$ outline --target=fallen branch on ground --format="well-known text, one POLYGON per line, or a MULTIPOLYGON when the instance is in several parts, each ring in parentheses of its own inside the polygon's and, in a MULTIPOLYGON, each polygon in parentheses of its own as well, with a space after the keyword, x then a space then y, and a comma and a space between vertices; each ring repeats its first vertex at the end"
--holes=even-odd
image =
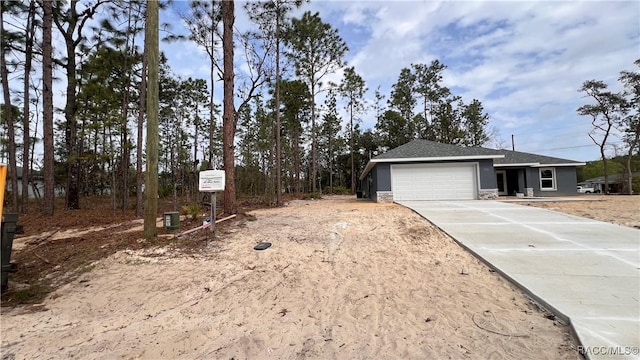
POLYGON ((234 214, 229 216, 228 216, 224 218, 216 220, 215 223, 217 224, 222 222, 236 217, 236 215, 234 214))
MULTIPOLYGON (((179 237, 187 235, 197 231, 203 229, 204 225, 202 225, 195 228, 188 230, 185 231, 177 235, 177 237, 179 237)), ((216 224, 236 217, 236 215, 234 214, 224 218, 216 220, 215 223, 216 224)))
POLYGON ((58 232, 60 231, 58 230, 54 230, 49 234, 39 238, 29 241, 26 242, 26 244, 33 245, 39 245, 44 242, 48 239, 50 238, 58 232))
POLYGON ((476 313, 472 315, 472 320, 475 325, 479 328, 483 330, 487 331, 491 333, 507 337, 529 337, 529 335, 523 334, 516 334, 512 335, 510 334, 506 334, 489 329, 486 328, 481 326, 476 322, 475 317, 476 313))
POLYGON ((48 264, 51 264, 51 262, 45 258, 44 258, 36 253, 37 252, 33 251, 31 252, 38 258, 48 264))

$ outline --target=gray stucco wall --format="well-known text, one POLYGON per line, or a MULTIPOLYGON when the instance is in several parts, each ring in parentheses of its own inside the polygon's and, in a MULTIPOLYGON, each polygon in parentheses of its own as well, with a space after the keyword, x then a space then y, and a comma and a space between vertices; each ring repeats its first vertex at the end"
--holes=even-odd
POLYGON ((517 171, 518 183, 518 190, 523 193, 525 192, 525 188, 527 187, 525 183, 525 176, 524 172, 520 169, 517 171))
POLYGON ((556 185, 556 191, 542 191, 540 188, 540 168, 528 168, 528 179, 532 179, 528 185, 534 189, 534 196, 554 196, 577 195, 577 177, 576 168, 572 166, 567 167, 555 167, 556 185))
POLYGON ((523 169, 526 174, 526 184, 525 189, 528 188, 532 188, 533 190, 533 194, 531 195, 535 196, 540 193, 539 186, 539 174, 537 169, 535 169, 527 167, 527 168, 523 169))
POLYGON ((376 184, 376 191, 391 191, 391 184, 390 163, 379 163, 373 168, 374 174, 374 181, 376 184))
POLYGON ((479 168, 479 174, 480 180, 479 189, 497 189, 497 181, 493 165, 493 159, 486 159, 484 160, 478 160, 479 168))
POLYGON ((368 198, 377 201, 377 191, 391 191, 391 187, 390 164, 386 163, 380 163, 373 167, 369 174, 363 179, 361 185, 363 190, 365 190, 368 198), (369 186, 369 182, 371 183, 369 186))

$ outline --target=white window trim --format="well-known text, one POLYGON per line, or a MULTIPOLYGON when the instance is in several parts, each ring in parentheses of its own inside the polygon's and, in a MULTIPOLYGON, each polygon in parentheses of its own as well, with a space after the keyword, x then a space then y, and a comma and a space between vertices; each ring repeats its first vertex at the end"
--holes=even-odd
MULTIPOLYGON (((547 167, 545 168, 539 168, 539 174, 540 190, 543 191, 557 191, 557 179, 556 172, 554 167, 547 167), (543 182, 542 173, 542 172, 546 170, 551 170, 552 174, 552 178, 551 178, 553 186, 551 187, 543 187, 542 182, 543 182)), ((546 181, 549 178, 545 178, 546 181)))

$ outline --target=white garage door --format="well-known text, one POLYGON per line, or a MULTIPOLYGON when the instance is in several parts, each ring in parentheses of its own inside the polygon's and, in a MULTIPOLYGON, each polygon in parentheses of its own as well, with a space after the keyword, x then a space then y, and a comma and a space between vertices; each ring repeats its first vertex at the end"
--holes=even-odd
POLYGON ((391 166, 392 180, 392 189, 394 201, 411 200, 461 200, 476 199, 476 166, 473 164, 403 164, 391 166))

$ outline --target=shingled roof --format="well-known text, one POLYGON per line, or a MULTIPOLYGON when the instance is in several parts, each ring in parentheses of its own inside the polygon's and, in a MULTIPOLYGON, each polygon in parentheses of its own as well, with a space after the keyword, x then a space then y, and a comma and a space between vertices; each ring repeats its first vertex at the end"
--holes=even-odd
POLYGON ((494 159, 494 166, 506 166, 519 164, 526 165, 556 165, 560 164, 565 165, 575 164, 576 166, 583 165, 585 163, 577 161, 534 154, 507 150, 493 150, 499 153, 505 155, 505 158, 494 159))
POLYGON ((496 150, 479 147, 464 147, 456 145, 440 143, 422 139, 417 139, 400 146, 373 158, 372 160, 377 160, 400 159, 410 159, 415 158, 420 159, 443 158, 502 158, 504 154, 497 153, 496 150))
POLYGON ((561 166, 579 166, 586 165, 582 162, 522 152, 506 150, 498 150, 479 147, 466 147, 455 145, 441 143, 423 139, 417 139, 395 148, 373 158, 369 161, 360 177, 361 180, 374 167, 376 163, 391 162, 412 162, 476 160, 481 159, 493 159, 494 167, 523 166, 531 166, 538 167, 546 165, 561 166))

